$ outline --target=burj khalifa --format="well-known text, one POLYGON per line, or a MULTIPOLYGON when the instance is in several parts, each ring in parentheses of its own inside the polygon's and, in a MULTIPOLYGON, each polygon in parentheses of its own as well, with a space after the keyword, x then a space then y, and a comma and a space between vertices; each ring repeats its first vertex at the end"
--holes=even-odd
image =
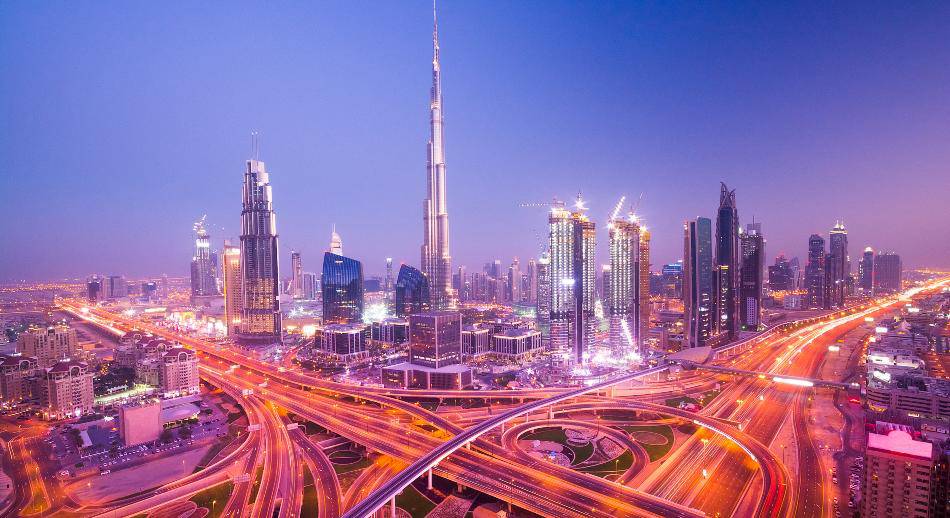
POLYGON ((438 28, 437 19, 433 8, 434 23, 433 38, 432 83, 430 95, 430 136, 428 142, 427 181, 427 193, 423 206, 424 239, 421 249, 421 269, 428 279, 431 287, 432 307, 436 309, 450 309, 456 306, 455 296, 451 280, 451 258, 449 250, 449 230, 446 198, 442 100, 440 72, 438 28))

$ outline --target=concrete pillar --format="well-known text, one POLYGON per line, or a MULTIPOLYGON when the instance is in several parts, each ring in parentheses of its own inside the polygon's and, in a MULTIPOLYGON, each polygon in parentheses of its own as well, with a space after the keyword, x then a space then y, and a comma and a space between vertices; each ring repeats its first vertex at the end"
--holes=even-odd
POLYGON ((513 506, 511 502, 507 502, 508 508, 508 513, 509 515, 513 514, 513 506))
POLYGON ((525 416, 525 422, 526 424, 529 420, 529 413, 526 413, 525 416))
POLYGON ((432 491, 433 487, 433 471, 431 467, 427 472, 427 489, 432 491))
POLYGON ((391 518, 395 518, 396 516, 396 508, 397 510, 395 497, 393 497, 390 502, 390 516, 391 518))
POLYGON ((549 408, 549 419, 552 420, 554 419, 554 415, 553 406, 552 406, 550 407, 549 408))

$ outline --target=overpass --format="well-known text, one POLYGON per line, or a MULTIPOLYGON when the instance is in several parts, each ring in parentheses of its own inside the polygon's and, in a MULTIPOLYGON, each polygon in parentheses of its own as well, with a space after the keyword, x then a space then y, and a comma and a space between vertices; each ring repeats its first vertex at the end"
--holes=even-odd
POLYGON ((829 388, 841 390, 857 390, 861 386, 857 383, 849 383, 830 381, 818 379, 774 374, 766 372, 753 371, 721 366, 702 364, 686 360, 672 360, 671 363, 680 365, 687 370, 700 370, 724 374, 749 377, 754 377, 765 380, 769 380, 781 384, 800 387, 810 387, 829 388))

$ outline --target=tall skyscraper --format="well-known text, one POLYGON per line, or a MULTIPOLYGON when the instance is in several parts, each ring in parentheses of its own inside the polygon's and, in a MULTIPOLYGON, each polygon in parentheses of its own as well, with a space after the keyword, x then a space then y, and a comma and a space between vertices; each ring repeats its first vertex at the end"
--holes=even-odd
POLYGON ((291 267, 292 271, 291 286, 291 295, 296 299, 301 299, 304 297, 303 282, 303 273, 301 257, 300 253, 296 251, 291 251, 291 267))
POLYGON ((338 255, 343 255, 343 244, 340 235, 337 233, 335 223, 332 228, 331 233, 330 243, 328 249, 330 253, 338 255))
POLYGON ((322 293, 323 323, 337 323, 341 324, 358 323, 362 321, 364 299, 363 276, 362 266, 359 261, 330 252, 325 252, 324 257, 321 283, 322 293))
POLYGON ((636 331, 637 309, 635 304, 638 287, 639 270, 640 228, 632 214, 627 217, 615 218, 608 223, 609 239, 608 243, 610 264, 604 270, 605 282, 604 297, 609 328, 609 342, 614 351, 624 351, 635 345, 628 342, 635 340, 633 335, 636 331))
POLYGON ((394 289, 393 264, 393 259, 390 257, 386 257, 386 274, 384 284, 384 290, 387 294, 391 293, 394 289))
POLYGON ((850 273, 850 261, 848 255, 848 241, 847 232, 843 223, 837 221, 829 235, 829 253, 825 265, 828 270, 828 285, 826 289, 829 295, 828 307, 844 307, 846 290, 850 273))
POLYGON ((716 290, 715 292, 712 252, 712 224, 710 219, 701 217, 685 223, 684 236, 683 286, 684 314, 684 343, 691 347, 704 347, 715 332, 714 318, 716 290))
POLYGON ((304 272, 302 276, 302 283, 303 293, 302 298, 305 300, 316 300, 319 289, 319 279, 318 275, 312 272, 304 272))
POLYGON ((551 296, 550 341, 552 348, 570 362, 582 363, 584 354, 594 343, 595 320, 594 315, 596 274, 595 257, 595 224, 586 216, 584 203, 579 196, 573 210, 567 210, 562 202, 555 201, 549 216, 551 296))
POLYGON ((739 226, 736 202, 735 190, 730 191, 724 183, 721 184, 720 203, 716 223, 716 264, 717 298, 716 302, 717 318, 715 324, 720 331, 725 333, 729 340, 735 339, 739 326, 738 303, 739 271, 739 249, 738 242, 739 226))
POLYGON ((677 261, 679 262, 667 264, 662 267, 663 291, 664 296, 672 298, 683 299, 683 260, 677 261))
POLYGON ((817 234, 810 235, 808 246, 808 260, 806 264, 805 279, 806 301, 805 305, 809 308, 823 308, 825 305, 825 262, 824 238, 817 234))
POLYGON ((438 31, 437 19, 433 10, 434 18, 433 41, 432 82, 430 94, 430 137, 428 142, 427 193, 424 203, 423 221, 424 225, 423 244, 421 250, 421 270, 429 278, 434 308, 439 309, 451 308, 455 306, 455 294, 451 284, 451 258, 449 250, 449 227, 446 198, 444 141, 443 136, 442 93, 441 88, 438 31))
POLYGON ((228 336, 236 336, 240 334, 240 327, 243 310, 243 295, 241 269, 241 247, 233 246, 226 242, 223 251, 223 279, 225 306, 225 320, 228 336))
POLYGON ((764 251, 765 242, 759 226, 755 227, 750 226, 747 231, 740 236, 741 265, 740 270, 740 323, 743 330, 756 330, 760 323, 763 291, 764 251))
POLYGON ((859 287, 864 294, 869 295, 873 292, 874 284, 874 261, 875 255, 873 249, 870 247, 866 247, 863 253, 861 261, 859 264, 859 287))
POLYGON ((260 149, 258 135, 254 134, 251 159, 247 161, 244 176, 242 222, 240 239, 243 299, 240 340, 247 344, 272 344, 280 341, 282 328, 279 298, 280 290, 278 239, 271 187, 264 163, 259 158, 260 149))
POLYGON ((417 269, 404 263, 400 268, 395 287, 395 314, 402 317, 429 312, 431 305, 430 289, 428 279, 417 269))
POLYGON ((521 298, 522 274, 520 267, 520 263, 517 257, 515 257, 508 270, 508 299, 512 304, 520 302, 521 298))
POLYGON ((646 227, 641 225, 640 230, 640 236, 638 262, 638 277, 634 303, 636 314, 634 332, 638 347, 642 347, 650 328, 651 307, 650 296, 650 244, 651 236, 646 227))
POLYGON ((789 261, 784 254, 780 254, 775 260, 774 265, 770 266, 768 270, 768 282, 770 291, 787 291, 793 289, 791 265, 789 261))
POLYGON ((204 216, 193 225, 195 236, 195 252, 191 264, 191 297, 202 297, 218 295, 217 276, 217 260, 216 255, 211 248, 211 239, 205 227, 205 217, 204 216))
POLYGON ((527 276, 527 292, 525 297, 525 301, 530 304, 536 304, 538 299, 538 285, 537 262, 534 258, 530 258, 528 263, 527 276))
POLYGON ((902 265, 900 256, 896 253, 885 251, 881 251, 876 256, 874 260, 874 271, 875 293, 890 293, 902 290, 902 265))
POLYGON ((542 333, 542 341, 546 346, 550 340, 550 330, 551 308, 552 297, 550 267, 550 255, 546 252, 541 255, 537 262, 537 296, 536 300, 537 308, 537 324, 542 333))

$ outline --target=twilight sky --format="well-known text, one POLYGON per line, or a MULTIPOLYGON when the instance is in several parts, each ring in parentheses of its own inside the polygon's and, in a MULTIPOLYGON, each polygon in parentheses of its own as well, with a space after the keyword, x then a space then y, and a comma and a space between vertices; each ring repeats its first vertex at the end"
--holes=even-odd
MULTIPOLYGON (((849 227, 852 259, 867 245, 899 251, 908 266, 950 266, 950 37, 950 2, 701 3, 543 2, 442 2, 439 10, 445 104, 448 201, 454 262, 476 270, 489 259, 533 256, 546 236, 544 209, 518 206, 583 193, 599 226, 622 193, 635 200, 643 192, 640 211, 653 233, 653 268, 682 256, 682 220, 715 214, 720 179, 737 189, 740 220, 762 221, 769 259, 780 251, 803 257, 809 233, 826 233, 838 218, 849 227)), ((305 269, 315 272, 335 221, 347 254, 363 261, 368 274, 381 273, 385 256, 415 264, 419 261, 431 55, 431 5, 426 2, 28 2, 0 3, 0 154, 2 158, 0 280, 56 278, 101 273, 186 275, 192 251, 191 223, 206 212, 216 240, 238 234, 242 172, 252 129, 264 133, 262 157, 271 173, 284 267, 291 249, 302 250, 305 269)))

